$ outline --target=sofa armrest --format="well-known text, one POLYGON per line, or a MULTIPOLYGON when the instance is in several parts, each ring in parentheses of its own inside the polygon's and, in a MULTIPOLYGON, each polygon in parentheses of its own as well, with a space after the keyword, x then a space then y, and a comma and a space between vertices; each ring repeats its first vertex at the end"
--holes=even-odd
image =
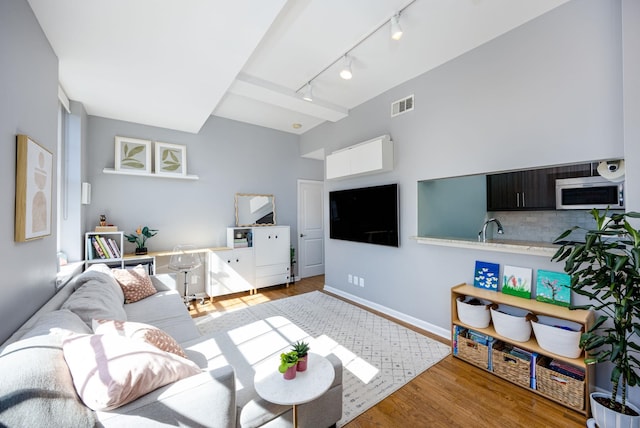
POLYGON ((155 275, 150 276, 153 285, 158 292, 165 291, 175 290, 175 280, 171 277, 167 275, 162 276, 162 278, 155 275), (165 283, 170 281, 170 284, 165 283))
POLYGON ((226 428, 236 428, 235 372, 231 366, 225 366, 220 368, 209 370, 195 376, 189 377, 151 392, 126 405, 110 411, 102 412, 96 412, 99 422, 98 426, 109 427, 134 426, 138 428, 150 426, 180 426, 226 428))

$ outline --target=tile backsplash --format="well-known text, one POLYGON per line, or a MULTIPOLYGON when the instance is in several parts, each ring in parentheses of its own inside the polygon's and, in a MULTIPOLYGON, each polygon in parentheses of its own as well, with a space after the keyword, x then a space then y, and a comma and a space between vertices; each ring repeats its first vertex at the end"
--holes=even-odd
MULTIPOLYGON (((497 235, 495 226, 491 224, 491 232, 487 237, 491 239, 545 242, 552 242, 566 230, 574 226, 579 226, 589 230, 595 227, 595 223, 589 211, 583 210, 560 210, 558 211, 501 211, 488 213, 487 218, 496 217, 503 225, 504 235, 497 235)), ((578 230, 571 235, 568 239, 579 240, 585 235, 578 230)))

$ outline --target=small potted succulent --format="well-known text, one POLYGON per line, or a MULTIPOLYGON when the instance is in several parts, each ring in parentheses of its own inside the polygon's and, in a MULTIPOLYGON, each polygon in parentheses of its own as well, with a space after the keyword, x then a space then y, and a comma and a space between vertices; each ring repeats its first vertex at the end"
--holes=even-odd
POLYGON ((124 234, 125 238, 127 238, 128 242, 135 243, 136 247, 135 254, 138 255, 142 255, 147 254, 146 240, 151 237, 155 236, 159 230, 154 229, 144 226, 145 227, 140 227, 136 230, 135 234, 124 234))
POLYGON ((308 359, 308 353, 310 348, 308 343, 303 341, 298 341, 292 345, 292 351, 297 353, 298 358, 297 367, 297 371, 304 371, 307 369, 308 359))
POLYGON ((298 359, 298 355, 294 350, 289 352, 280 354, 280 361, 279 372, 284 374, 284 379, 290 380, 296 377, 296 370, 298 359))

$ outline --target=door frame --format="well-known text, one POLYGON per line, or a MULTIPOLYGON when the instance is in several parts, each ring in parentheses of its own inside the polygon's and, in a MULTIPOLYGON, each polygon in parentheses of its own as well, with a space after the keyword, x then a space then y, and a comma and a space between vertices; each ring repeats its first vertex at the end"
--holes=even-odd
MULTIPOLYGON (((301 179, 297 179, 297 233, 296 240, 297 248, 296 263, 298 268, 297 271, 298 275, 294 278, 300 279, 300 266, 302 266, 300 247, 302 238, 300 235, 302 234, 302 226, 304 223, 302 218, 301 201, 301 184, 307 183, 320 185, 322 188, 323 208, 321 213, 323 232, 323 242, 325 239, 325 229, 324 188, 325 183, 321 180, 301 179)), ((323 275, 326 268, 324 254, 323 256, 323 275)), ((323 252, 325 247, 323 243, 323 252)))

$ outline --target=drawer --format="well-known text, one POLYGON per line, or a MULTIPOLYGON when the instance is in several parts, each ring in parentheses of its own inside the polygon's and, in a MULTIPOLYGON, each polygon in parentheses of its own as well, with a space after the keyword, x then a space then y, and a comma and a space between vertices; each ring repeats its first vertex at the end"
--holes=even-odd
POLYGON ((266 276, 256 277, 255 284, 256 288, 265 287, 274 285, 285 284, 289 282, 289 277, 288 273, 286 274, 282 274, 266 276))
POLYGON ((289 264, 285 263, 286 264, 278 264, 263 266, 256 267, 255 274, 256 278, 265 276, 280 275, 284 274, 288 275, 290 268, 289 264))

